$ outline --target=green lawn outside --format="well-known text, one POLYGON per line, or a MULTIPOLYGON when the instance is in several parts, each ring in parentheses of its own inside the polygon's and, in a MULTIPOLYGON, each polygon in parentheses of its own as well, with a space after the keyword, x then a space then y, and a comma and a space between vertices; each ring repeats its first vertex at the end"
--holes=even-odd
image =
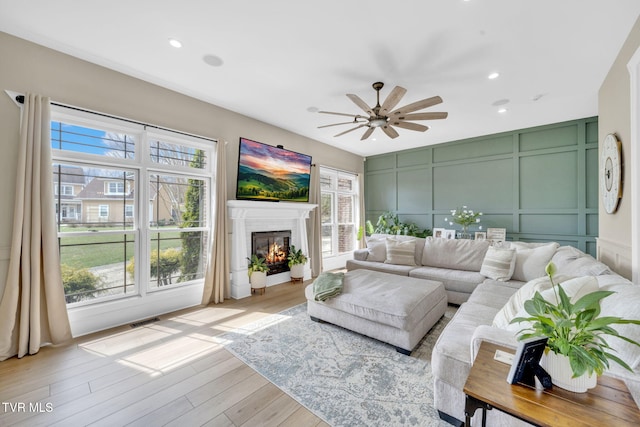
MULTIPOLYGON (((133 236, 115 235, 108 235, 97 232, 95 235, 70 236, 62 237, 60 242, 61 246, 61 263, 76 268, 90 268, 128 261, 134 254, 134 247, 133 236)), ((153 232, 151 236, 151 249, 158 249, 163 250, 169 248, 181 249, 180 231, 160 232, 162 240, 158 242, 157 238, 159 233, 153 232)), ((72 231, 86 231, 79 228, 73 228, 72 231)))

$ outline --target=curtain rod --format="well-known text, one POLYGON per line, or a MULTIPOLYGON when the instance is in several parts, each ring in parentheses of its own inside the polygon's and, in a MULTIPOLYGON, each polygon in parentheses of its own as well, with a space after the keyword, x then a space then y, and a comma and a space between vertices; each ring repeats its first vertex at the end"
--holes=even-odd
MULTIPOLYGON (((189 133, 141 122, 108 114, 94 111, 51 101, 50 104, 56 106, 87 113, 94 114, 99 116, 123 121, 134 124, 170 132, 214 142, 218 143, 218 140, 189 133)), ((17 95, 14 100, 20 104, 24 104, 24 95, 17 95)))

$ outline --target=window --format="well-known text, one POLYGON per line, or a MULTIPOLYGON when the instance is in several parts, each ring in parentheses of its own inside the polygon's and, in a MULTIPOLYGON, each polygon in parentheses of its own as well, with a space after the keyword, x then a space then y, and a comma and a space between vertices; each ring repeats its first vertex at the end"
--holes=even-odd
POLYGON ((107 189, 106 193, 108 194, 112 194, 119 195, 125 194, 125 186, 124 182, 107 182, 107 189))
POLYGON ((321 202, 320 208, 322 227, 322 252, 324 257, 336 256, 352 252, 356 247, 356 230, 358 195, 357 175, 328 168, 322 166, 320 170, 321 202))
POLYGON ((98 208, 98 218, 105 219, 109 217, 109 206, 107 205, 99 205, 98 208))
POLYGON ((171 132, 146 129, 141 125, 81 112, 68 113, 65 108, 53 108, 51 122, 55 197, 60 253, 67 304, 82 305, 132 296, 149 297, 170 288, 179 288, 203 283, 210 228, 210 194, 212 183, 211 155, 215 142, 171 132))

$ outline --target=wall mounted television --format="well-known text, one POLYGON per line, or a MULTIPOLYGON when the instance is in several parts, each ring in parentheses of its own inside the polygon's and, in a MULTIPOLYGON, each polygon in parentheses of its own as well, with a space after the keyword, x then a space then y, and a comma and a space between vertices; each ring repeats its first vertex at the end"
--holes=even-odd
POLYGON ((311 156, 240 137, 239 150, 236 199, 242 199, 270 201, 308 202, 310 181, 311 156))

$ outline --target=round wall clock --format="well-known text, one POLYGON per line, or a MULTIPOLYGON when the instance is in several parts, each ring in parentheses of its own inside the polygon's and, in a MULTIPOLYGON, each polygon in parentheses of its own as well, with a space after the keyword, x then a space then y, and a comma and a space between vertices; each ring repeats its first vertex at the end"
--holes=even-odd
POLYGON ((622 170, 621 147, 621 143, 614 134, 608 134, 604 140, 600 163, 601 177, 600 179, 602 191, 601 190, 603 204, 607 213, 614 213, 618 208, 619 200, 622 196, 622 170))

